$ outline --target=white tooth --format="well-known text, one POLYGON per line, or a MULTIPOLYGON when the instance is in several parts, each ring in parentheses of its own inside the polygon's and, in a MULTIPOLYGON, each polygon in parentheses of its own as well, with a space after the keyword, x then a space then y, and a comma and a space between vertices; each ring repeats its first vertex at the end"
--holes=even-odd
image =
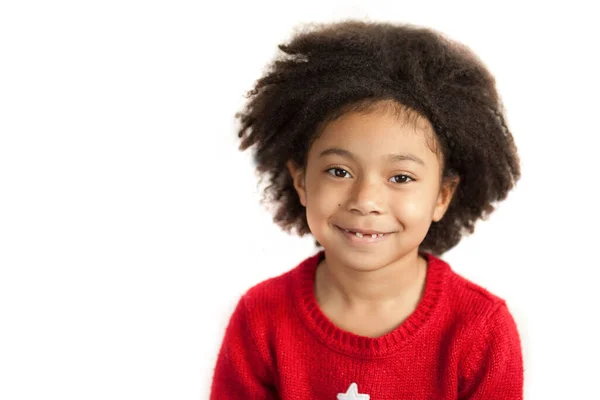
POLYGON ((357 232, 355 233, 358 238, 362 238, 363 236, 363 234, 359 232, 357 232))
POLYGON ((377 238, 378 235, 377 234, 373 234, 370 236, 374 239, 377 238))
POLYGON ((383 233, 378 234, 379 237, 382 237, 383 235, 383 233))
POLYGON ((349 231, 350 230, 344 229, 344 231, 348 233, 349 231))

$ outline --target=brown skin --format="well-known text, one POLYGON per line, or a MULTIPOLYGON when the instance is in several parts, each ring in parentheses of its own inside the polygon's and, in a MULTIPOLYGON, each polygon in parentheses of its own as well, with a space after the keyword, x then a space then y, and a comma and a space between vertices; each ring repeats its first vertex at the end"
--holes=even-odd
POLYGON ((419 253, 419 246, 426 236, 432 221, 440 221, 447 210, 458 183, 458 178, 442 180, 441 155, 433 151, 426 138, 432 138, 433 129, 426 119, 419 117, 413 125, 406 118, 384 110, 365 113, 355 112, 347 114, 326 125, 310 148, 305 170, 290 161, 287 165, 300 201, 306 209, 307 221, 313 236, 325 249, 326 259, 319 265, 316 278, 316 298, 324 313, 341 328, 365 336, 378 337, 392 330, 414 311, 421 297, 426 275, 426 261, 419 253), (385 232, 386 236, 376 243, 353 243, 339 228, 385 232), (390 154, 409 155, 408 159, 396 160, 390 159, 390 154))

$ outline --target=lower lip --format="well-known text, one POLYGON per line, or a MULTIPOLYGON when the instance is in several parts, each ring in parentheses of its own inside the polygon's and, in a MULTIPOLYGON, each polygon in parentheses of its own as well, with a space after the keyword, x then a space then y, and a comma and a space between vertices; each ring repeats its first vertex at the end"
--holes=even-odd
POLYGON ((335 226, 338 231, 342 233, 351 243, 356 244, 373 244, 378 243, 386 239, 389 235, 391 234, 387 233, 382 236, 377 236, 374 238, 370 235, 365 234, 361 239, 353 233, 347 232, 343 229, 337 226, 335 226))

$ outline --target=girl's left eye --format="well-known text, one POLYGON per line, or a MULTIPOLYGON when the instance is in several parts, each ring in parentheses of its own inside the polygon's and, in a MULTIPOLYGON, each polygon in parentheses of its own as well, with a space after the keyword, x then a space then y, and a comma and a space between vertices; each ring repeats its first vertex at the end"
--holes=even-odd
POLYGON ((414 179, 406 175, 396 175, 390 179, 391 182, 396 183, 408 183, 409 181, 413 181, 414 179))

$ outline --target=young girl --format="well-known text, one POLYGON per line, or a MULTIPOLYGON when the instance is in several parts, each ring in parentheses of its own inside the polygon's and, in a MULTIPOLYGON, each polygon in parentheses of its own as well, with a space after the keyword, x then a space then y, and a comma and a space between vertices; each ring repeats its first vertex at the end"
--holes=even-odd
POLYGON ((523 369, 519 334, 505 301, 455 273, 439 256, 457 244, 464 234, 473 232, 476 221, 494 211, 492 204, 504 199, 520 176, 519 163, 514 141, 505 123, 493 77, 468 49, 428 29, 382 23, 348 21, 309 28, 279 47, 284 53, 257 83, 240 118, 241 149, 253 148, 258 171, 269 181, 265 194, 275 208, 275 222, 285 229, 312 235, 323 249, 283 275, 265 281, 247 291, 240 300, 229 322, 214 372, 211 399, 356 400, 523 399, 523 369))

